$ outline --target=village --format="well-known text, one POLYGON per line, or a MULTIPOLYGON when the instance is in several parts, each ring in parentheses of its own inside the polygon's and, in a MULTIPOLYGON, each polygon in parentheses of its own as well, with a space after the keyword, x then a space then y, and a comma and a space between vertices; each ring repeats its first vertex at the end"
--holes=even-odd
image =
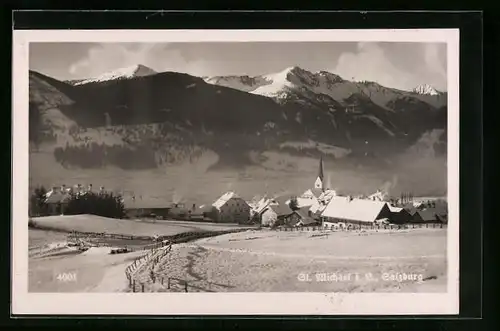
MULTIPOLYGON (((248 201, 239 196, 236 192, 230 191, 223 194, 214 202, 199 206, 195 204, 181 203, 164 204, 152 203, 134 195, 122 198, 127 218, 134 219, 171 220, 222 223, 233 223, 273 228, 293 228, 311 226, 327 229, 349 229, 382 227, 398 228, 409 225, 438 224, 442 228, 447 222, 448 216, 446 199, 415 199, 411 193, 404 193, 397 199, 390 197, 386 192, 379 190, 370 195, 346 196, 340 195, 326 184, 323 168, 323 161, 321 157, 317 176, 312 187, 301 194, 276 197, 256 197, 248 201)), ((91 183, 86 188, 79 183, 73 187, 55 186, 47 193, 45 201, 49 208, 49 215, 64 215, 66 204, 71 194, 83 195, 94 190, 91 183)), ((96 194, 108 192, 104 187, 100 187, 96 194)))

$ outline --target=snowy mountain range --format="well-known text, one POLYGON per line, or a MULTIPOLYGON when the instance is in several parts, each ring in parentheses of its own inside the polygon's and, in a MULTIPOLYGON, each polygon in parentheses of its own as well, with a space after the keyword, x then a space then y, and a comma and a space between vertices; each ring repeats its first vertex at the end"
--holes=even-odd
POLYGON ((413 89, 413 92, 420 94, 429 95, 438 95, 443 93, 437 90, 433 87, 427 84, 422 84, 413 89))
POLYGON ((84 79, 68 81, 71 84, 76 86, 81 85, 92 83, 98 83, 115 80, 128 79, 153 75, 159 73, 150 68, 141 64, 138 64, 126 67, 117 69, 112 71, 106 72, 96 77, 84 79))
POLYGON ((296 97, 310 99, 314 95, 316 100, 323 100, 328 97, 340 102, 355 94, 360 94, 366 96, 379 106, 388 109, 388 102, 398 97, 411 97, 433 104, 436 108, 446 104, 446 94, 438 91, 429 85, 425 84, 417 87, 411 91, 406 91, 385 87, 375 82, 355 82, 346 80, 336 74, 326 71, 311 72, 296 66, 287 68, 280 72, 252 77, 246 75, 240 76, 223 76, 205 77, 204 80, 208 83, 227 87, 280 100, 284 100, 296 97), (430 98, 426 96, 440 96, 440 98, 430 98))
MULTIPOLYGON (((30 134, 34 162, 46 164, 36 175, 49 182, 48 172, 52 171, 56 177, 65 169, 105 169, 113 166, 129 171, 198 164, 210 163, 210 169, 237 169, 250 166, 254 169, 270 169, 282 172, 303 170, 304 158, 311 158, 315 169, 320 155, 326 162, 350 169, 371 166, 393 172, 394 160, 412 151, 407 163, 422 162, 422 155, 429 159, 446 153, 447 93, 434 93, 428 88, 406 91, 383 86, 374 82, 352 82, 328 71, 311 72, 298 67, 292 67, 280 72, 253 77, 241 76, 198 77, 176 72, 158 72, 141 65, 136 65, 84 80, 65 82, 34 71, 29 72, 30 134), (423 144, 417 142, 433 133, 423 144)), ((422 177, 417 176, 418 169, 407 172, 417 184, 429 178, 428 169, 422 168, 422 177)))

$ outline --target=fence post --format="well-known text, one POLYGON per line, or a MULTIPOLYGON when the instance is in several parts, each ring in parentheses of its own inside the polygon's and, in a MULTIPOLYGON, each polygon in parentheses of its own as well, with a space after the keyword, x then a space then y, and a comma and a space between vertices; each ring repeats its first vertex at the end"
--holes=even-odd
POLYGON ((170 289, 171 285, 170 287, 171 281, 169 276, 167 279, 167 288, 170 289))
POLYGON ((161 277, 161 285, 165 284, 164 283, 164 279, 165 278, 161 277))
POLYGON ((188 292, 188 283, 189 282, 185 281, 185 292, 188 292))
POLYGON ((144 285, 142 282, 141 287, 142 292, 144 292, 144 285))
POLYGON ((132 287, 134 293, 135 291, 135 280, 133 280, 133 286, 132 287))

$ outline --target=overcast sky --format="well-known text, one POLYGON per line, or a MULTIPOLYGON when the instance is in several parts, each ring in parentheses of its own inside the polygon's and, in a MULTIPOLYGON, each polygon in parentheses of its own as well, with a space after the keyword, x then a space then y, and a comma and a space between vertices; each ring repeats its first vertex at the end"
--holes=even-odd
POLYGON ((421 84, 428 84, 442 91, 447 91, 446 68, 446 43, 409 43, 305 42, 258 43, 254 42, 228 43, 198 43, 30 43, 30 69, 62 80, 94 77, 111 70, 136 64, 143 64, 157 71, 171 71, 184 72, 195 76, 240 75, 245 74, 250 76, 278 72, 288 67, 297 66, 310 71, 326 70, 338 74, 345 79, 374 81, 386 86, 409 90, 421 84))

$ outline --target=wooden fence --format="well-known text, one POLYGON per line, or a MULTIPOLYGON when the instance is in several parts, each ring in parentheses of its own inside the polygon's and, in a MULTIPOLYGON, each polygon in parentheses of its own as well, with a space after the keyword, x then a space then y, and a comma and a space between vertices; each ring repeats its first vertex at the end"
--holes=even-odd
POLYGON ((249 229, 231 229, 231 230, 203 232, 199 231, 182 233, 169 237, 168 245, 160 247, 152 248, 146 255, 135 260, 132 264, 128 266, 125 272, 128 280, 128 285, 131 292, 148 292, 152 284, 159 284, 167 291, 187 292, 192 290, 205 292, 208 291, 197 284, 201 281, 190 281, 183 279, 163 275, 159 275, 154 272, 154 268, 156 264, 160 263, 163 258, 166 257, 171 250, 172 244, 185 242, 196 239, 218 235, 245 231, 249 229), (142 279, 138 279, 135 275, 140 274, 146 266, 150 266, 151 270, 150 274, 143 275, 142 279))
POLYGON ((447 228, 447 223, 410 223, 408 224, 403 224, 397 225, 397 224, 375 225, 377 224, 364 225, 352 224, 344 226, 339 226, 335 227, 334 225, 330 226, 326 225, 322 226, 307 226, 291 227, 281 226, 276 228, 276 230, 281 231, 291 231, 289 232, 298 231, 323 231, 327 230, 332 231, 348 231, 371 230, 404 230, 409 229, 432 228, 447 228))

